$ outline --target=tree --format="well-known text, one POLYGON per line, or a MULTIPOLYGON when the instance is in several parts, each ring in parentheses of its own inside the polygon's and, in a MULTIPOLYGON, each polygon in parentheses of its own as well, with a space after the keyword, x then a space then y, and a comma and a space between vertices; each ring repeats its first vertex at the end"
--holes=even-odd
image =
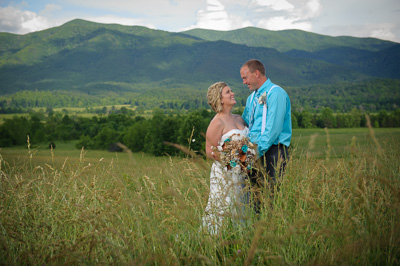
POLYGON ((40 120, 39 116, 33 115, 31 117, 30 136, 30 141, 32 141, 32 143, 40 143, 45 141, 46 140, 46 136, 44 128, 44 126, 40 120))
POLYGON ((2 126, 0 128, 0 147, 9 147, 16 144, 13 143, 14 141, 12 134, 6 127, 2 126))
POLYGON ((164 155, 164 147, 162 134, 163 130, 162 126, 165 118, 165 116, 162 110, 160 109, 155 109, 157 110, 153 110, 153 116, 151 120, 149 121, 149 125, 145 139, 145 143, 144 148, 145 151, 152 154, 156 156, 159 156, 164 155))
POLYGON ((293 113, 291 113, 292 128, 298 128, 298 124, 296 115, 293 113))
POLYGON ((361 125, 362 119, 362 115, 360 111, 358 109, 354 108, 353 108, 350 113, 350 115, 351 115, 353 119, 353 123, 352 127, 360 127, 361 125))
MULTIPOLYGON (((177 143, 178 141, 179 127, 179 118, 175 118, 171 116, 169 116, 163 121, 162 126, 162 137, 163 141, 167 141, 171 143, 177 143)), ((164 152, 168 154, 175 154, 178 152, 177 149, 171 146, 164 146, 164 152)))
POLYGON ((389 120, 388 116, 388 112, 384 110, 381 110, 378 115, 378 120, 380 128, 381 127, 388 127, 389 121, 387 120, 389 120))
POLYGON ((301 112, 300 119, 300 126, 304 128, 312 128, 313 126, 312 121, 312 117, 311 113, 306 110, 304 110, 301 112))
POLYGON ((75 147, 79 149, 83 149, 81 148, 88 149, 94 149, 94 143, 92 139, 87 135, 81 135, 80 139, 79 140, 76 144, 75 147))
POLYGON ((400 127, 400 108, 397 108, 393 113, 393 118, 394 122, 393 126, 396 127, 400 127))
POLYGON ((11 119, 5 119, 3 125, 1 126, 4 130, 3 131, 3 135, 10 140, 12 145, 22 145, 27 143, 27 136, 31 134, 30 133, 29 131, 31 127, 30 122, 27 118, 22 116, 18 117, 19 116, 15 116, 11 119), (9 138, 6 136, 9 134, 9 138))
POLYGON ((110 128, 106 126, 104 126, 100 131, 94 138, 94 147, 98 149, 104 149, 102 150, 108 149, 110 145, 118 141, 119 137, 119 133, 113 129, 110 128))
POLYGON ((149 124, 147 120, 142 120, 137 122, 128 128, 124 133, 123 139, 123 143, 133 152, 145 151, 144 150, 144 146, 145 142, 144 141, 148 130, 149 124))
POLYGON ((346 127, 345 120, 345 115, 341 113, 338 113, 336 116, 336 127, 339 128, 344 128, 346 127))
POLYGON ((207 124, 205 122, 203 118, 198 112, 195 111, 188 114, 184 119, 180 128, 179 135, 179 143, 186 146, 190 146, 191 150, 199 151, 204 150, 205 140, 204 136, 207 128, 207 124))
POLYGON ((325 107, 322 112, 321 117, 323 123, 323 127, 332 128, 334 127, 336 123, 335 118, 333 114, 333 110, 331 108, 327 107, 325 107))

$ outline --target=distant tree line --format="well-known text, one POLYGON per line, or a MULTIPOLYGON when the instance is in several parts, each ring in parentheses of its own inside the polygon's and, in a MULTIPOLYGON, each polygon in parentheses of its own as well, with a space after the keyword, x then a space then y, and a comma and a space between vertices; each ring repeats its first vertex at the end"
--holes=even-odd
POLYGON ((301 110, 304 108, 317 113, 321 113, 321 109, 328 107, 338 113, 348 113, 354 108, 360 109, 366 112, 376 113, 382 110, 393 111, 399 108, 400 96, 400 80, 375 79, 357 83, 350 83, 352 82, 320 85, 312 85, 304 87, 284 87, 288 93, 292 104, 293 110, 301 110))
POLYGON ((7 147, 17 145, 26 145, 28 136, 31 144, 36 145, 46 143, 56 143, 56 141, 77 141, 76 147, 88 149, 108 149, 115 143, 120 142, 134 152, 142 151, 156 155, 174 154, 181 153, 177 148, 165 144, 165 142, 182 145, 198 151, 203 150, 205 141, 204 134, 213 114, 205 109, 198 111, 191 112, 185 115, 166 115, 160 108, 153 112, 152 118, 146 119, 141 116, 132 116, 122 112, 114 113, 104 116, 94 116, 90 118, 75 116, 70 116, 61 112, 53 112, 46 114, 42 112, 32 113, 28 116, 15 116, 10 119, 5 119, 0 128, 0 147, 7 147))
MULTIPOLYGON (((367 125, 366 115, 358 109, 354 108, 348 113, 336 113, 329 107, 321 108, 321 113, 316 114, 304 109, 302 112, 292 112, 292 118, 293 128, 311 128, 315 127, 320 128, 343 128, 366 127, 367 125)), ((400 127, 400 108, 399 108, 391 112, 385 110, 381 110, 380 112, 372 114, 368 114, 370 118, 372 126, 376 128, 381 127, 400 127)))
MULTIPOLYGON (((135 116, 120 110, 107 115, 94 116, 90 118, 69 115, 62 112, 55 112, 50 109, 47 113, 41 112, 33 112, 28 116, 15 116, 10 119, 5 119, 0 128, 0 147, 8 147, 16 145, 26 145, 28 135, 31 145, 54 143, 58 141, 68 141, 75 140, 77 148, 108 150, 113 144, 120 142, 134 152, 146 152, 154 155, 175 154, 182 153, 177 148, 165 143, 172 143, 188 147, 195 151, 203 151, 205 146, 205 132, 210 121, 215 114, 206 109, 202 109, 182 115, 168 115, 161 109, 154 110, 152 118, 146 119, 141 116, 135 116)), ((331 108, 325 107, 321 114, 313 114, 306 110, 292 113, 293 128, 311 128, 315 127, 324 128, 366 127, 366 117, 361 111, 354 109, 349 113, 342 113, 334 114, 331 108)), ((369 114, 373 127, 400 127, 400 108, 392 112, 382 111, 376 114, 369 114)), ((235 113, 242 114, 242 108, 238 108, 235 113)))
POLYGON ((55 108, 78 107, 85 107, 95 112, 99 110, 93 110, 93 106, 118 105, 128 105, 142 109, 149 110, 156 108, 167 110, 190 110, 208 107, 205 97, 206 92, 194 91, 189 89, 178 99, 175 92, 171 93, 165 92, 161 95, 143 94, 139 96, 137 93, 125 92, 112 93, 108 92, 98 93, 93 95, 86 93, 74 91, 21 91, 9 96, 0 96, 0 113, 6 114, 15 113, 23 113, 36 108, 55 108))
MULTIPOLYGON (((34 108, 51 108, 84 107, 90 109, 92 113, 104 113, 104 110, 98 110, 98 106, 115 105, 129 105, 135 109, 150 110, 157 108, 176 111, 189 110, 197 110, 201 108, 208 108, 206 97, 207 84, 200 88, 183 87, 170 89, 159 87, 146 87, 135 84, 135 91, 129 91, 116 87, 111 91, 100 90, 89 92, 71 90, 37 91, 19 91, 11 95, 0 96, 0 113, 22 113, 34 108)), ((327 85, 312 85, 301 87, 282 86, 290 95, 292 110, 300 112, 305 109, 313 113, 320 113, 323 108, 328 107, 337 113, 349 113, 354 107, 367 112, 376 113, 382 110, 393 111, 399 108, 400 96, 400 80, 377 79, 356 83, 338 83, 327 85)), ((237 87, 232 84, 232 88, 236 93, 235 97, 239 106, 244 106, 250 91, 241 87, 237 87)))

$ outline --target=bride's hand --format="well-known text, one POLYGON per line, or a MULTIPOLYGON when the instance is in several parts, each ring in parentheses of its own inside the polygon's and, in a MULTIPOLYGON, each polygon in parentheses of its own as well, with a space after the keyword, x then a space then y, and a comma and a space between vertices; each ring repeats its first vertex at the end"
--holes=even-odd
POLYGON ((213 148, 215 147, 211 146, 212 148, 212 149, 211 153, 210 153, 213 159, 217 161, 220 161, 220 153, 214 149, 213 148))
POLYGON ((217 160, 216 155, 214 151, 213 152, 212 150, 211 155, 214 160, 217 160))

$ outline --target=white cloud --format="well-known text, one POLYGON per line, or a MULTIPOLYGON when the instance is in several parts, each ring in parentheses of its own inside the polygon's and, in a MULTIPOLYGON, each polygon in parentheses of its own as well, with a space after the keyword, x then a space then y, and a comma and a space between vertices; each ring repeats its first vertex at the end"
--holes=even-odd
POLYGON ((311 0, 307 2, 305 6, 305 18, 313 18, 319 15, 321 15, 320 14, 322 10, 322 6, 320 2, 320 0, 311 0))
POLYGON ((257 23, 257 27, 272 30, 296 29, 304 30, 306 31, 310 31, 312 27, 311 23, 309 22, 298 22, 298 18, 290 18, 284 17, 280 16, 282 17, 275 17, 265 20, 261 20, 257 23))
POLYGON ((84 9, 89 10, 90 14, 85 13, 74 13, 80 18, 98 22, 107 21, 121 18, 125 25, 138 25, 171 31, 177 31, 196 23, 196 17, 198 10, 206 8, 205 0, 199 1, 177 0, 147 0, 143 1, 121 0, 114 0, 111 2, 108 0, 68 0, 68 5, 72 5, 74 9, 79 10, 84 9))
POLYGON ((322 7, 319 0, 253 0, 250 5, 256 15, 254 21, 256 26, 270 30, 298 29, 307 31, 311 31, 313 29, 312 20, 319 16, 321 13, 322 7))
POLYGON ((224 5, 218 0, 207 0, 207 5, 205 9, 200 9, 197 14, 197 20, 196 24, 191 26, 185 29, 198 28, 218 30, 230 30, 250 26, 254 25, 249 21, 244 19, 240 16, 229 14, 226 10, 224 5))
POLYGON ((210 12, 224 12, 225 8, 218 0, 207 0, 207 11, 210 12))
MULTIPOLYGON (((61 6, 53 4, 47 4, 43 10, 38 13, 30 11, 26 11, 19 9, 24 7, 27 5, 0 7, 0 32, 10 32, 20 34, 25 34, 31 32, 42 30, 60 25, 76 18, 74 15, 66 12, 62 12, 63 10, 61 6), (63 14, 63 16, 59 16, 59 14, 63 14)), ((94 16, 92 15, 80 15, 79 18, 95 22, 108 24, 113 23, 124 25, 139 25, 151 28, 156 28, 154 24, 146 22, 142 19, 138 19, 126 17, 122 17, 111 15, 94 16)))
POLYGON ((147 0, 143 1, 123 0, 115 0, 111 1, 107 0, 68 0, 68 4, 72 4, 78 8, 84 7, 90 9, 94 12, 99 12, 111 14, 123 13, 127 16, 126 14, 131 14, 141 18, 157 19, 159 17, 168 17, 173 18, 173 16, 180 16, 181 19, 186 17, 195 15, 196 11, 204 6, 204 1, 173 0, 147 0))
POLYGON ((210 29, 223 30, 227 30, 231 28, 231 22, 228 16, 228 14, 225 10, 224 6, 217 0, 207 0, 207 5, 205 10, 203 9, 199 10, 197 16, 197 22, 196 27, 210 29))
MULTIPOLYGON (((395 40, 396 38, 396 37, 391 28, 392 28, 391 25, 386 25, 378 29, 372 30, 369 36, 376 38, 388 40, 395 40)), ((397 41, 399 41, 398 39, 397 41)))
POLYGON ((261 7, 267 7, 271 9, 276 11, 289 10, 293 9, 294 7, 293 5, 285 0, 253 0, 250 2, 250 6, 254 6, 257 7, 257 11, 263 11, 263 9, 258 9, 261 7))
POLYGON ((229 30, 251 26, 272 30, 299 29, 332 36, 345 35, 361 37, 368 36, 400 42, 400 25, 398 0, 381 0, 381 2, 374 0, 337 0, 333 1, 325 0, 200 0, 196 1, 184 0, 147 0, 143 1, 121 0, 22 0, 0 1, 0 31, 11 32, 21 34, 57 26, 76 18, 102 23, 113 23, 125 25, 141 25, 146 27, 172 31, 180 31, 193 28, 202 28, 220 30, 229 30))
POLYGON ((396 35, 395 33, 398 28, 395 24, 384 23, 382 24, 378 24, 356 25, 352 24, 348 25, 336 25, 327 27, 323 29, 324 34, 335 36, 344 36, 365 37, 370 37, 382 39, 387 40, 392 40, 396 41, 396 35))
POLYGON ((35 13, 30 11, 23 11, 17 8, 9 6, 10 7, 0 7, 0 31, 11 32, 19 34, 23 34, 48 28, 52 26, 46 18, 35 13))

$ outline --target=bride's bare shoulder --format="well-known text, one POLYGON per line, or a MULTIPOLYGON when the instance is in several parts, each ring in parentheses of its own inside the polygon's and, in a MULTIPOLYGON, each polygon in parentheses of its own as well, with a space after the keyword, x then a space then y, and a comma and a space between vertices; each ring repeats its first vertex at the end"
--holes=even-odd
POLYGON ((223 119, 222 119, 217 115, 215 115, 213 119, 211 121, 209 125, 209 129, 210 127, 213 128, 220 128, 224 127, 224 123, 223 119))
POLYGON ((211 120, 211 121, 207 129, 206 135, 206 139, 216 143, 222 135, 225 125, 224 126, 224 121, 220 118, 216 116, 211 120))
POLYGON ((235 120, 236 120, 243 124, 243 125, 247 125, 246 124, 242 116, 237 114, 234 114, 235 120))

